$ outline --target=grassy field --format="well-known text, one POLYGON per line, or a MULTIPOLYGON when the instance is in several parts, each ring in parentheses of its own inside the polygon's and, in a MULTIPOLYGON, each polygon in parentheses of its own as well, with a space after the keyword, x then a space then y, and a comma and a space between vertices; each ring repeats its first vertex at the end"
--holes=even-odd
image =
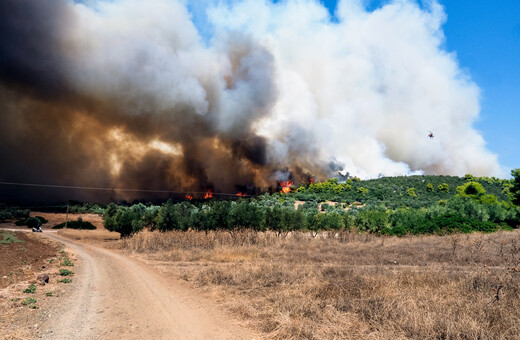
POLYGON ((520 231, 442 236, 379 237, 351 232, 323 234, 315 239, 304 233, 296 233, 283 238, 270 233, 249 232, 224 232, 143 232, 118 242, 121 248, 143 258, 163 271, 186 281, 207 295, 217 300, 230 311, 264 334, 266 338, 285 339, 517 339, 520 332, 520 231))

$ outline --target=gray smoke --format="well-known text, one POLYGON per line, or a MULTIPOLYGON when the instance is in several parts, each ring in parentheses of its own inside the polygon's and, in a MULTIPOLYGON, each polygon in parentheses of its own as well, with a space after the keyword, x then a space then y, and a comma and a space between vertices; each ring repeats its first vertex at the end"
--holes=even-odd
MULTIPOLYGON (((0 156, 3 162, 0 179, 8 181, 185 191, 213 190, 233 193, 245 188, 266 188, 276 186, 278 174, 287 172, 296 182, 326 178, 341 169, 359 177, 421 173, 464 175, 502 175, 496 156, 487 151, 484 140, 472 126, 479 113, 479 89, 458 66, 455 56, 444 51, 442 26, 445 16, 442 7, 435 2, 423 9, 414 1, 393 1, 371 13, 356 1, 339 1, 338 22, 332 22, 326 9, 314 0, 289 0, 274 4, 266 0, 250 0, 226 2, 193 2, 189 8, 203 9, 202 3, 211 3, 204 14, 215 33, 209 43, 201 37, 183 0, 128 0, 73 2, 62 0, 4 0, 0 6, 0 156), (427 139, 429 129, 435 132, 435 139, 427 139)), ((14 193, 3 188, 2 197, 13 198, 14 193)))

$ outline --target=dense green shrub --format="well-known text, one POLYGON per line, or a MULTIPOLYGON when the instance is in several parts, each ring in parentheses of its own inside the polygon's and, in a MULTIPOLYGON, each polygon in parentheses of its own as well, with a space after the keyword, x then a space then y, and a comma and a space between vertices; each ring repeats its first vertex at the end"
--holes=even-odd
POLYGON ((81 218, 77 218, 79 219, 75 221, 68 221, 66 224, 65 222, 52 227, 52 229, 61 229, 65 227, 65 226, 70 229, 74 229, 91 230, 98 229, 94 225, 87 221, 83 221, 81 218))
POLYGON ((377 210, 363 209, 356 214, 354 224, 359 230, 366 231, 373 233, 382 233, 386 228, 388 224, 388 215, 385 211, 377 210))
POLYGON ((179 222, 180 218, 179 214, 171 200, 169 200, 164 204, 162 205, 158 212, 156 226, 158 230, 163 231, 179 229, 179 222))
POLYGON ((71 213, 92 213, 102 215, 104 214, 105 209, 101 206, 97 204, 76 202, 77 203, 73 204, 68 207, 68 211, 71 213))
POLYGON ((15 207, 9 207, 4 204, 0 203, 0 221, 4 221, 8 219, 24 219, 28 218, 30 214, 30 210, 26 209, 23 209, 15 207))
POLYGON ((26 226, 30 228, 36 227, 39 225, 48 223, 48 220, 41 216, 36 216, 34 217, 30 217, 21 219, 16 221, 14 225, 21 226, 26 226))
POLYGON ((441 193, 442 192, 448 193, 450 189, 449 190, 449 185, 447 183, 443 183, 439 185, 438 184, 438 189, 441 193))
POLYGON ((141 204, 134 205, 131 207, 116 206, 111 203, 105 210, 104 215, 104 225, 108 230, 120 233, 122 237, 126 237, 141 230, 145 224, 144 216, 146 212, 146 207, 141 204))
POLYGON ((520 169, 515 169, 511 171, 511 173, 513 179, 509 188, 510 195, 512 203, 518 206, 520 206, 520 169))
POLYGON ((456 190, 459 196, 469 197, 477 199, 486 193, 485 189, 483 188, 482 184, 479 183, 474 181, 470 181, 458 187, 457 186, 456 190))

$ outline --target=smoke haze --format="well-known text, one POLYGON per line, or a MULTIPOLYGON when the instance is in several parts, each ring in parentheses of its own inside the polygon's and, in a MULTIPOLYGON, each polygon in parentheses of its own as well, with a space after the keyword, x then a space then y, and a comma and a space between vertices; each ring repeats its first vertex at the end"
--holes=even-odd
MULTIPOLYGON (((395 0, 370 13, 357 0, 340 0, 334 21, 323 6, 314 0, 290 0, 273 3, 267 0, 250 0, 226 2, 190 1, 190 9, 183 0, 128 0, 75 2, 62 0, 3 0, 0 6, 0 181, 158 190, 235 192, 273 186, 283 173, 289 173, 295 181, 306 181, 310 175, 321 180, 341 171, 364 178, 385 175, 433 174, 501 176, 497 157, 486 149, 484 138, 472 127, 479 114, 479 89, 458 66, 456 56, 445 51, 442 25, 446 18, 442 7, 434 1, 424 8, 411 0, 395 0), (194 22, 205 16, 213 34, 210 40, 203 36, 194 22), (430 130, 436 138, 426 138, 430 130)), ((0 187, 1 199, 26 199, 30 192, 0 187)), ((64 198, 69 192, 39 192, 39 199, 64 198)), ((75 197, 96 199, 95 191, 75 197)), ((128 194, 116 193, 116 197, 133 198, 128 194)))

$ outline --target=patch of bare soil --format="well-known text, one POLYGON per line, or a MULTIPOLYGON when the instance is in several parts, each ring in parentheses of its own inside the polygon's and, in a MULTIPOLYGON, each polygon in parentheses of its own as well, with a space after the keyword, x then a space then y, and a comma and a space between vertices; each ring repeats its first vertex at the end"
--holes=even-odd
POLYGON ((15 241, 8 243, 0 243, 0 290, 8 286, 15 283, 32 279, 40 271, 46 269, 49 264, 47 260, 57 254, 58 250, 57 245, 30 233, 10 231, 3 231, 0 228, 0 235, 13 235, 21 242, 15 241))
POLYGON ((66 257, 73 261, 73 257, 67 254, 60 245, 46 238, 40 233, 35 233, 6 230, 5 223, 0 230, 0 239, 6 240, 6 238, 13 241, 9 243, 0 243, 0 334, 2 339, 27 339, 32 338, 45 316, 49 314, 57 303, 56 299, 65 293, 65 287, 57 282, 61 278, 58 272, 58 267, 66 257), (48 283, 38 284, 37 277, 41 274, 48 275, 48 283))

